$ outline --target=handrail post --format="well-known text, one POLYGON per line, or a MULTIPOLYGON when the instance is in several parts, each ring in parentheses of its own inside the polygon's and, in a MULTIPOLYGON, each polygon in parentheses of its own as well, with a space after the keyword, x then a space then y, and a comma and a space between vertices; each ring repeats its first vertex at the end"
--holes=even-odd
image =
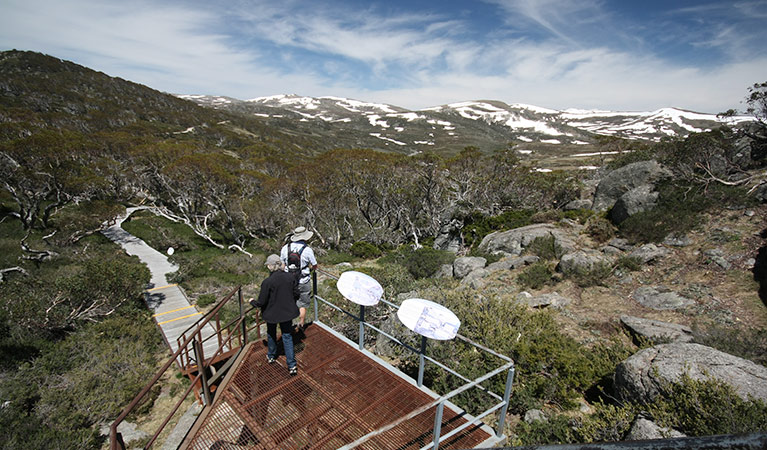
POLYGON ((200 374, 200 380, 202 385, 203 391, 203 395, 205 403, 205 406, 210 406, 212 399, 210 389, 208 385, 208 379, 205 365, 204 364, 202 348, 202 345, 199 340, 195 339, 193 343, 195 354, 197 361, 197 367, 200 374))
POLYGON ((244 306, 242 289, 241 285, 238 289, 239 305, 240 309, 241 337, 241 346, 243 347, 247 344, 248 340, 247 331, 247 326, 246 321, 244 315, 244 306))
POLYGON ((435 416, 435 420, 433 433, 434 437, 433 442, 433 450, 438 450, 440 438, 441 430, 441 425, 443 414, 444 400, 437 405, 435 416))
POLYGON ((360 312, 359 335, 359 350, 364 350, 364 334, 365 312, 365 307, 364 305, 360 305, 360 312))
POLYGON ((123 439, 122 434, 117 431, 117 424, 113 424, 110 428, 110 438, 111 443, 110 446, 110 450, 127 450, 123 439))
POLYGON ((317 322, 318 320, 318 311, 317 290, 318 292, 317 285, 317 274, 316 270, 312 270, 312 285, 313 283, 312 291, 312 295, 314 306, 314 321, 317 322))
POLYGON ((504 404, 500 412, 500 415, 496 432, 496 435, 499 439, 503 434, 503 429, 505 421, 505 417, 509 406, 509 401, 515 372, 515 368, 511 367, 508 372, 507 377, 503 400, 504 404))
POLYGON ((426 349, 427 342, 427 338, 425 336, 421 336, 421 344, 419 356, 419 370, 417 382, 418 387, 421 387, 423 383, 423 379, 425 366, 425 361, 424 357, 426 349))

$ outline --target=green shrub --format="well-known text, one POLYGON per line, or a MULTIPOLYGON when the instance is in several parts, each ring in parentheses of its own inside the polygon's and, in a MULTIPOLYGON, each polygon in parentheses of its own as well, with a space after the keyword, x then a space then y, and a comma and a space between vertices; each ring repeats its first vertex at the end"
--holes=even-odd
POLYGON ((197 306, 203 308, 204 308, 216 302, 216 296, 213 294, 203 294, 198 297, 198 298, 196 302, 197 306))
POLYGON ((547 236, 540 236, 535 238, 525 249, 526 253, 535 255, 544 260, 559 260, 564 255, 565 251, 557 242, 555 237, 552 235, 547 236))
POLYGON ((727 434, 740 434, 767 430, 767 404, 761 400, 746 401, 739 397, 732 386, 711 378, 696 380, 685 373, 678 381, 669 383, 661 387, 661 394, 648 407, 656 421, 661 426, 674 428, 690 436, 701 436, 727 434))
POLYGON ((535 210, 522 209, 524 210, 510 210, 496 216, 487 216, 478 212, 474 212, 464 219, 464 226, 462 230, 464 237, 465 245, 472 247, 478 245, 485 236, 495 231, 513 229, 532 224, 531 218, 535 214, 535 210))
POLYGON ((587 416, 574 417, 569 415, 559 414, 549 418, 547 422, 537 421, 530 423, 520 422, 514 431, 516 436, 513 441, 513 445, 520 446, 585 443, 600 442, 612 442, 621 441, 631 427, 637 415, 637 408, 631 404, 616 406, 597 402, 594 413, 587 416))
POLYGON ((605 262, 595 264, 590 267, 576 267, 574 271, 568 273, 567 277, 575 282, 579 287, 587 287, 601 285, 612 274, 613 266, 606 262, 605 262))
POLYGON ((455 257, 452 253, 428 247, 423 247, 414 251, 406 253, 403 262, 403 264, 415 279, 425 278, 435 274, 443 264, 450 264, 455 257))
POLYGON ((602 243, 606 242, 613 238, 616 230, 613 224, 605 218, 601 216, 597 216, 592 218, 588 223, 586 231, 589 236, 597 242, 602 243))
POLYGON ((577 209, 573 210, 567 210, 562 213, 562 218, 574 220, 582 224, 587 223, 595 214, 594 210, 588 209, 577 209))
POLYGON ((642 266, 642 259, 639 257, 627 255, 620 255, 615 264, 616 269, 620 269, 630 271, 637 271, 641 270, 642 266))
POLYGON ((560 444, 580 442, 578 434, 576 432, 577 421, 571 417, 562 414, 549 417, 547 421, 520 422, 514 430, 515 436, 512 443, 513 446, 532 446, 550 444, 560 444))
MULTIPOLYGON (((608 342, 590 347, 584 347, 561 331, 561 326, 553 319, 556 313, 548 310, 532 310, 503 298, 491 296, 478 301, 471 291, 449 291, 435 289, 422 293, 452 310, 462 320, 460 333, 515 360, 517 373, 511 399, 511 412, 518 413, 552 402, 563 408, 574 407, 576 399, 615 370, 618 363, 628 357, 632 350, 617 342, 608 342)), ((436 360, 446 363, 467 378, 473 379, 502 364, 499 359, 451 340, 450 345, 430 346, 429 352, 436 360)), ((465 382, 446 375, 443 370, 427 365, 431 386, 438 392, 447 392, 465 382)), ((495 402, 476 394, 474 400, 460 405, 471 411, 495 402)), ((498 376, 491 380, 492 391, 503 392, 506 376, 498 376)))
POLYGON ((694 329, 693 332, 695 342, 699 343, 742 358, 748 359, 758 364, 767 366, 767 329, 759 328, 752 328, 740 327, 736 328, 719 326, 720 327, 712 327, 706 330, 694 329))
POLYGON ((741 208, 751 204, 753 200, 742 187, 732 186, 725 186, 714 183, 707 186, 693 185, 675 185, 670 182, 660 184, 658 188, 659 192, 658 204, 653 209, 634 214, 619 225, 620 233, 634 243, 659 242, 672 233, 683 235, 703 223, 703 213, 720 211, 729 207, 741 208))
POLYGON ((374 244, 368 242, 362 241, 357 241, 352 245, 350 250, 351 254, 355 256, 360 258, 367 259, 376 258, 382 255, 382 250, 374 244))
POLYGON ((525 268, 517 277, 517 282, 523 287, 533 289, 539 289, 544 286, 554 284, 554 278, 553 280, 554 271, 549 263, 544 261, 540 261, 525 268))

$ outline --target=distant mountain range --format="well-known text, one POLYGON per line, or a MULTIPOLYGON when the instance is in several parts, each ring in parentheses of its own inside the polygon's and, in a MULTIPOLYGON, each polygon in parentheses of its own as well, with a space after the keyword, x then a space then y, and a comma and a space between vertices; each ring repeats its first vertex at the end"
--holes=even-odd
POLYGON ((0 140, 19 138, 41 128, 68 129, 86 133, 121 130, 136 135, 192 139, 217 147, 257 145, 282 154, 311 155, 336 148, 365 148, 411 155, 429 151, 448 156, 468 146, 475 146, 485 153, 513 146, 523 159, 538 167, 558 168, 600 165, 597 144, 604 135, 651 141, 657 141, 665 137, 683 137, 692 133, 753 120, 750 116, 725 118, 673 108, 666 108, 651 112, 619 112, 588 110, 554 110, 528 105, 486 100, 455 103, 414 111, 395 106, 334 97, 308 97, 281 95, 244 100, 218 96, 170 95, 57 58, 33 52, 0 51, 0 140))
POLYGON ((466 146, 476 146, 487 152, 513 144, 524 152, 524 147, 559 146, 574 151, 594 144, 598 136, 611 136, 652 141, 658 141, 665 137, 684 137, 690 133, 709 130, 725 124, 731 125, 752 120, 748 115, 726 118, 674 108, 665 108, 650 112, 622 112, 570 109, 562 111, 521 104, 508 104, 498 101, 470 101, 450 104, 414 111, 391 105, 365 102, 337 97, 305 97, 294 95, 281 95, 245 100, 217 96, 179 95, 183 99, 191 100, 203 106, 256 117, 284 132, 292 132, 333 140, 335 147, 363 147, 412 154, 431 149, 458 151, 466 146))

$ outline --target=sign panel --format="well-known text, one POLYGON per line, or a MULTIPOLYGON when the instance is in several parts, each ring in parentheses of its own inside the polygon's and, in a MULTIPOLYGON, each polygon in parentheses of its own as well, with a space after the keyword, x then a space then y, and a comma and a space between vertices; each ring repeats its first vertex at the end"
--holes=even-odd
POLYGON ((375 279, 364 273, 353 271, 348 271, 341 274, 337 282, 337 287, 340 293, 350 301, 359 305, 370 306, 377 304, 383 296, 383 288, 375 279))
POLYGON ((413 298, 404 301, 397 313, 399 320, 408 328, 417 333, 429 338, 440 340, 448 340, 453 339, 456 335, 460 326, 460 321, 454 313, 445 307, 431 301, 417 298, 413 298))

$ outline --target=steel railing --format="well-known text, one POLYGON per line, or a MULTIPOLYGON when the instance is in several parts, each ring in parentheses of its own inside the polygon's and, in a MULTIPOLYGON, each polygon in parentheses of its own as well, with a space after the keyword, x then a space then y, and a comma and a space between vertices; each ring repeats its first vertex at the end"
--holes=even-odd
MULTIPOLYGON (((365 329, 369 328, 393 342, 418 355, 419 361, 419 369, 417 377, 417 385, 422 387, 426 361, 431 363, 464 381, 463 385, 402 417, 361 437, 355 441, 342 447, 345 450, 351 449, 375 437, 436 406, 436 412, 433 433, 434 439, 432 443, 423 447, 422 450, 431 449, 437 450, 440 442, 453 436, 468 427, 475 425, 484 425, 482 419, 499 410, 495 431, 497 440, 501 440, 505 437, 503 433, 515 371, 514 363, 512 359, 477 343, 465 336, 458 334, 456 338, 483 352, 487 353, 504 361, 505 363, 475 379, 470 379, 431 357, 425 354, 426 346, 426 338, 421 336, 421 347, 417 349, 389 334, 365 320, 365 310, 370 307, 360 306, 359 315, 344 309, 321 297, 318 293, 317 273, 319 273, 336 280, 340 277, 318 268, 312 273, 314 313, 314 320, 321 323, 319 319, 319 309, 320 303, 348 316, 359 322, 358 349, 364 351, 365 329), (477 389, 499 401, 475 416, 470 420, 445 435, 440 435, 441 429, 442 411, 446 402, 469 389, 477 389), (504 392, 501 396, 480 385, 484 382, 506 371, 506 380, 504 392)), ((399 310, 397 305, 382 298, 379 302, 399 310)))
POLYGON ((241 285, 219 301, 213 309, 207 313, 195 324, 186 330, 178 340, 178 347, 171 357, 110 426, 110 450, 126 450, 121 434, 116 430, 121 422, 144 400, 161 378, 175 362, 180 371, 191 379, 191 383, 144 447, 149 448, 153 445, 192 392, 205 405, 210 405, 212 401, 211 386, 217 382, 236 358, 236 354, 248 343, 248 334, 255 329, 257 339, 261 338, 259 310, 255 309, 254 325, 248 328, 246 319, 254 308, 246 308, 243 302, 241 285), (225 306, 231 301, 235 294, 238 294, 239 308, 239 316, 221 327, 221 314, 225 306), (207 357, 203 351, 204 341, 215 337, 218 341, 217 351, 207 357), (229 361, 209 378, 209 374, 214 364, 229 357, 229 361), (203 338, 202 329, 209 324, 215 324, 213 335, 203 338))

